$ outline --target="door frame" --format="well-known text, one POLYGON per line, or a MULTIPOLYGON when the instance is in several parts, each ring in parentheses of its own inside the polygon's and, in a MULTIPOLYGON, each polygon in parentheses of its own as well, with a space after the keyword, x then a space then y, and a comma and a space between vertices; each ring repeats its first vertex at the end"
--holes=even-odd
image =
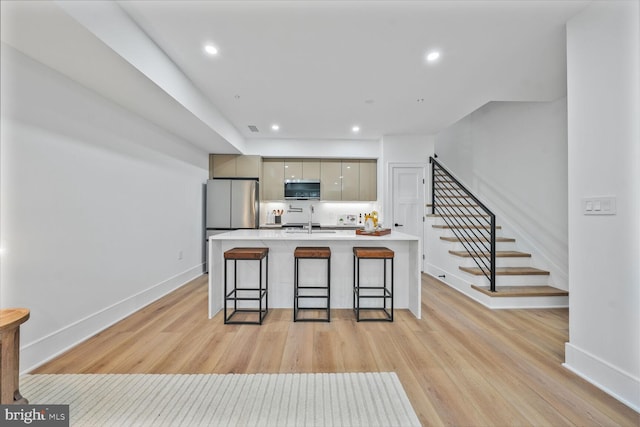
POLYGON ((385 200, 385 213, 386 211, 385 220, 390 228, 392 228, 394 211, 394 195, 393 191, 394 185, 394 170, 397 168, 422 168, 424 177, 424 184, 422 198, 422 208, 423 216, 422 235, 419 244, 419 252, 422 257, 421 263, 422 271, 426 271, 426 256, 424 251, 426 232, 426 203, 429 197, 430 181, 430 176, 428 173, 428 167, 427 163, 419 163, 389 162, 387 169, 387 188, 385 200))

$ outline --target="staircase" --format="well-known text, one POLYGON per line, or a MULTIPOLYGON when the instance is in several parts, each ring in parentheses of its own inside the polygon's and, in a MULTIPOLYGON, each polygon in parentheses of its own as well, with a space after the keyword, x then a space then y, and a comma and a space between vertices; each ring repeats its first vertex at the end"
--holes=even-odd
POLYGON ((568 292, 550 285, 550 272, 534 267, 532 254, 518 250, 516 239, 501 235, 502 227, 496 224, 495 215, 436 160, 431 157, 432 171, 432 200, 428 206, 431 212, 428 216, 432 228, 439 236, 437 250, 443 252, 436 255, 440 265, 435 274, 448 284, 491 308, 531 308, 564 307, 568 306, 568 292))

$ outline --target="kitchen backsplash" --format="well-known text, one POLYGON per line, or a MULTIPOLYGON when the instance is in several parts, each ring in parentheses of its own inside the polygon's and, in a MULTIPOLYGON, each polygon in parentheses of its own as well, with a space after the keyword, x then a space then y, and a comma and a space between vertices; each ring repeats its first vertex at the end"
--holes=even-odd
POLYGON ((281 210, 284 212, 282 216, 282 223, 308 223, 310 206, 314 206, 313 222, 325 225, 338 225, 340 217, 348 221, 347 215, 355 215, 356 217, 360 214, 368 213, 374 210, 378 211, 381 219, 380 209, 377 202, 338 202, 304 201, 289 201, 285 202, 261 202, 260 213, 261 217, 260 224, 267 224, 268 213, 281 210), (303 212, 291 212, 299 210, 300 208, 303 212))

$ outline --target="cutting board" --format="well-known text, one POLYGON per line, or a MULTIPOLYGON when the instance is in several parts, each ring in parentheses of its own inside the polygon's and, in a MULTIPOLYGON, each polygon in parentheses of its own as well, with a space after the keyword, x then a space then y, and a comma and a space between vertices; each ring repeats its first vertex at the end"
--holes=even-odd
POLYGON ((383 229, 379 229, 372 231, 367 231, 359 229, 356 230, 356 234, 359 235, 378 236, 387 235, 391 233, 391 229, 387 228, 381 228, 383 229))

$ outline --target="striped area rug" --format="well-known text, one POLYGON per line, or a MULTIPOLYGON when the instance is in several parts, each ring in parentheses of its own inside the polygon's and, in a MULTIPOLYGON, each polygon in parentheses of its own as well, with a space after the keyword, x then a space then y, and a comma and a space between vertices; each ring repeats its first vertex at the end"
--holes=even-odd
POLYGON ((25 375, 20 379, 21 394, 28 399, 30 404, 69 404, 71 426, 278 426, 420 426, 419 421, 395 373, 327 373, 323 374, 211 374, 176 375, 124 374, 25 375))

